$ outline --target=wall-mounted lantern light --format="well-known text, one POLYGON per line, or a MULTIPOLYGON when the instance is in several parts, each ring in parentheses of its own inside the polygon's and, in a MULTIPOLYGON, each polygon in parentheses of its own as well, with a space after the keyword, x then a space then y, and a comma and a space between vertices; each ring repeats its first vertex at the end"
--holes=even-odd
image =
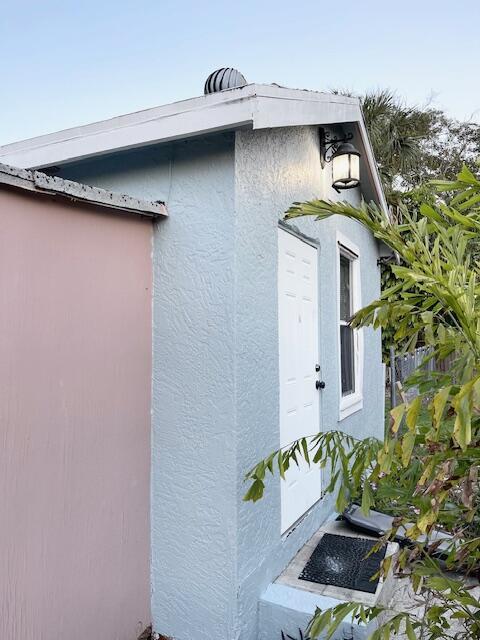
POLYGON ((320 156, 322 169, 328 161, 332 163, 332 185, 337 191, 354 188, 358 186, 360 182, 360 153, 349 141, 353 139, 353 134, 349 133, 339 139, 337 136, 332 137, 322 128, 320 128, 320 156))

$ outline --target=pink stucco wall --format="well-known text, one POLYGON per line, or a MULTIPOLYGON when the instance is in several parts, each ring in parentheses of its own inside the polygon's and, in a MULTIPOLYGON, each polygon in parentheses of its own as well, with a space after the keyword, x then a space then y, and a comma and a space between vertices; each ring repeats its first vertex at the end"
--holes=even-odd
POLYGON ((0 189, 0 640, 133 640, 150 621, 149 534, 151 335, 151 223, 51 199, 0 189))

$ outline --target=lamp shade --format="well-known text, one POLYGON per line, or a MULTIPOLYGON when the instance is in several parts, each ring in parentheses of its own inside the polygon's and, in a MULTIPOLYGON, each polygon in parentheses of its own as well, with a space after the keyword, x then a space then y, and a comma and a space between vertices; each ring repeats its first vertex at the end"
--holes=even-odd
POLYGON ((350 143, 342 143, 332 156, 332 185, 336 190, 354 188, 360 184, 360 152, 350 143))

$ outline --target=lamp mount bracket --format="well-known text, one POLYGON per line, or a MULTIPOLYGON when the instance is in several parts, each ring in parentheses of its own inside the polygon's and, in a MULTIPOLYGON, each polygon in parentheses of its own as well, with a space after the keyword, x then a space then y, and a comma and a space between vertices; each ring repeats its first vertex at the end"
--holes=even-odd
POLYGON ((351 132, 339 137, 328 132, 322 127, 319 128, 320 148, 320 160, 322 168, 324 168, 325 164, 331 161, 333 155, 340 145, 353 139, 353 135, 351 132))

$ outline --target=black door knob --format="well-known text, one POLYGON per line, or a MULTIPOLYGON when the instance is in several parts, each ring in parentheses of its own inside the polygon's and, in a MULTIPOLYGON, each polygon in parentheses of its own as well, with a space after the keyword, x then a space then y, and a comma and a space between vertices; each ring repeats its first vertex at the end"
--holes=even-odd
POLYGON ((323 389, 325 388, 326 384, 324 381, 320 381, 318 379, 316 382, 316 389, 324 390, 323 389))

